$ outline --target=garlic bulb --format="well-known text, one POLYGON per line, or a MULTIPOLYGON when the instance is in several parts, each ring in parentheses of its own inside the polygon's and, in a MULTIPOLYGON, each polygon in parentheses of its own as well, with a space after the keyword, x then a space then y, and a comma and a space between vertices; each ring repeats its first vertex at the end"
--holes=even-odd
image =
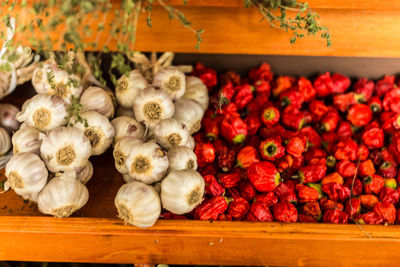
POLYGON ((115 90, 116 97, 119 105, 125 108, 132 108, 135 98, 139 92, 148 86, 148 82, 138 70, 133 70, 127 75, 123 75, 117 82, 117 86, 115 90))
POLYGON ((193 151, 193 150, 187 147, 182 146, 178 146, 176 147, 172 147, 167 153, 168 158, 169 162, 169 169, 170 171, 175 170, 182 170, 186 169, 197 170, 198 165, 197 163, 197 159, 196 155, 193 151))
POLYGON ((11 133, 19 129, 20 124, 16 119, 16 114, 20 111, 16 106, 9 104, 2 104, 4 103, 0 104, 0 125, 6 129, 7 131, 11 133))
POLYGON ((128 117, 135 118, 134 113, 132 108, 127 108, 119 107, 117 111, 116 117, 126 116, 128 117))
POLYGON ((192 150, 194 150, 196 143, 195 145, 195 141, 193 137, 191 136, 189 136, 187 143, 184 145, 192 150))
POLYGON ((137 144, 142 144, 142 143, 139 139, 129 136, 124 138, 123 138, 116 143, 114 147, 113 154, 113 155, 115 162, 115 166, 118 171, 123 174, 128 172, 128 170, 125 164, 127 158, 130 152, 135 146, 137 144))
POLYGON ((85 184, 92 178, 93 174, 93 166, 91 162, 89 160, 86 165, 83 167, 76 170, 76 179, 82 183, 83 184, 85 184))
POLYGON ((168 149, 175 146, 182 146, 186 144, 190 135, 189 131, 184 124, 172 118, 170 118, 161 121, 155 125, 154 130, 154 138, 163 148, 168 149))
POLYGON ((82 105, 81 112, 90 111, 95 111, 111 119, 114 115, 114 105, 113 98, 111 93, 107 92, 101 88, 92 86, 86 89, 83 93, 80 99, 80 104, 82 105))
POLYGON ((119 217, 124 220, 124 222, 135 226, 142 227, 150 227, 155 223, 159 216, 161 212, 161 207, 160 198, 158 194, 153 187, 139 182, 132 182, 123 185, 119 190, 116 196, 115 201, 115 205, 118 211, 119 217))
POLYGON ((81 114, 81 118, 88 124, 86 125, 82 122, 77 123, 75 126, 83 131, 85 135, 89 140, 92 147, 92 155, 99 155, 104 153, 112 143, 113 139, 115 133, 114 128, 109 121, 108 118, 94 111, 88 111, 81 114))
POLYGON ((41 156, 50 172, 58 172, 65 171, 68 169, 75 169, 83 167, 86 165, 91 154, 92 148, 90 142, 86 136, 85 136, 83 131, 75 127, 59 127, 50 132, 48 135, 43 138, 40 150, 41 156))
POLYGON ((19 122, 25 122, 29 125, 37 128, 41 131, 49 131, 55 128, 66 124, 67 110, 66 108, 67 106, 66 102, 59 96, 42 94, 38 94, 31 98, 26 105, 24 104, 21 112, 17 113, 16 118, 19 122))
POLYGON ((199 103, 202 107, 204 111, 207 110, 209 103, 209 99, 208 90, 207 88, 200 78, 194 76, 190 76, 186 78, 186 89, 185 93, 182 98, 193 100, 199 103))
POLYGON ((38 206, 41 213, 54 215, 56 217, 69 217, 72 213, 81 208, 87 203, 89 196, 86 186, 76 179, 76 175, 74 170, 69 170, 60 176, 53 178, 43 189, 39 194, 38 199, 38 206))
POLYGON ((197 205, 201 203, 203 197, 205 184, 203 177, 197 172, 193 170, 182 170, 178 171, 173 171, 168 174, 161 183, 161 199, 163 207, 169 211, 175 214, 182 214, 187 213, 193 210, 197 205))
POLYGON ((20 153, 23 152, 28 152, 32 153, 39 154, 40 150, 40 147, 42 142, 40 136, 39 138, 40 132, 40 131, 33 127, 27 125, 23 127, 22 127, 17 131, 13 134, 12 138, 13 150, 14 154, 20 153))
POLYGON ((11 147, 11 139, 8 132, 4 129, 5 128, 0 127, 0 156, 3 155, 9 151, 11 147))
POLYGON ((60 69, 52 64, 46 64, 41 68, 37 68, 33 74, 32 83, 35 89, 39 93, 43 93, 53 95, 57 95, 61 97, 65 102, 70 103, 72 96, 79 97, 82 92, 82 87, 80 78, 74 74, 68 74, 68 72, 60 69))
POLYGON ((176 100, 182 97, 185 92, 186 84, 185 77, 184 73, 178 70, 177 68, 171 66, 162 69, 155 74, 153 80, 153 85, 159 87, 164 90, 169 94, 170 94, 173 100, 176 100))
POLYGON ((154 142, 146 142, 148 143, 135 144, 132 148, 126 160, 125 164, 127 169, 130 176, 135 179, 144 183, 149 184, 159 181, 163 178, 168 168, 168 158, 165 152, 161 148, 161 147, 154 142))
POLYGON ((115 133, 114 139, 116 143, 117 142, 123 138, 127 136, 130 136, 138 139, 144 142, 146 138, 145 129, 143 125, 135 120, 135 119, 125 116, 121 116, 116 118, 111 121, 112 126, 114 127, 115 133))
POLYGON ((143 123, 147 126, 151 128, 159 121, 165 119, 170 118, 173 116, 175 108, 171 98, 166 92, 158 88, 152 87, 147 87, 147 88, 139 92, 137 96, 134 100, 133 108, 136 120, 143 123))
POLYGON ((43 189, 46 184, 48 176, 48 172, 43 161, 39 157, 38 155, 31 153, 19 153, 14 155, 6 165, 5 174, 7 178, 6 187, 11 187, 17 194, 22 196, 26 199, 37 201, 37 194, 43 189))
POLYGON ((179 121, 186 125, 186 126, 189 130, 191 134, 195 133, 200 130, 201 125, 201 121, 203 117, 204 113, 204 111, 200 104, 192 100, 183 98, 175 102, 175 112, 173 117, 179 121))

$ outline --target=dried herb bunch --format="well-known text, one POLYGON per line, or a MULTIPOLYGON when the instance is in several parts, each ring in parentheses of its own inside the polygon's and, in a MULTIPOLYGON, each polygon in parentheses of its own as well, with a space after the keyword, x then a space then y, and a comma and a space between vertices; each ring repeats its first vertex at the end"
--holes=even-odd
POLYGON ((331 36, 327 27, 319 24, 317 20, 320 17, 310 9, 308 3, 299 2, 296 0, 244 0, 245 8, 254 7, 258 8, 263 16, 263 19, 267 20, 272 27, 292 32, 292 36, 290 40, 292 44, 296 42, 297 38, 303 38, 306 36, 320 34, 321 38, 325 39, 328 47, 332 46, 331 36), (288 16, 287 11, 292 11, 297 12, 294 17, 288 16), (276 14, 280 11, 280 15, 276 14))

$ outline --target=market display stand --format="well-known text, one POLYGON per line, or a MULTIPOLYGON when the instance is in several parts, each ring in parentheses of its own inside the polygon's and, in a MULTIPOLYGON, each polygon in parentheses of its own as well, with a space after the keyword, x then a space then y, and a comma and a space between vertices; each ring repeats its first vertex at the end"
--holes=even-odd
MULTIPOLYGON (((122 177, 114 168, 111 153, 107 152, 104 156, 93 157, 94 176, 88 184, 90 195, 89 203, 71 218, 59 219, 41 215, 34 204, 25 202, 12 191, 0 194, 0 260, 78 262, 111 263, 241 265, 320 265, 325 266, 373 264, 387 266, 398 265, 400 258, 400 226, 367 226, 326 224, 225 222, 191 221, 171 221, 159 220, 153 227, 145 229, 125 225, 116 216, 114 201, 115 194, 123 182, 122 177)), ((200 52, 209 53, 313 55, 352 56, 377 56, 400 57, 400 1, 387 1, 384 5, 379 1, 308 1, 321 16, 321 20, 331 29, 333 48, 325 48, 323 39, 301 40, 294 46, 289 44, 289 36, 259 22, 260 16, 257 10, 247 10, 242 7, 242 1, 203 1, 189 1, 189 7, 179 7, 194 24, 203 27, 205 31, 200 52)), ((140 21, 136 49, 146 51, 162 51, 193 52, 195 40, 193 36, 174 21, 169 22, 166 14, 157 6, 153 11, 153 27, 148 30, 144 19, 140 21)), ((29 95, 28 84, 3 101, 20 105, 29 95)), ((0 180, 6 179, 2 170, 0 180)), ((181 4, 176 0, 172 3, 181 4)))

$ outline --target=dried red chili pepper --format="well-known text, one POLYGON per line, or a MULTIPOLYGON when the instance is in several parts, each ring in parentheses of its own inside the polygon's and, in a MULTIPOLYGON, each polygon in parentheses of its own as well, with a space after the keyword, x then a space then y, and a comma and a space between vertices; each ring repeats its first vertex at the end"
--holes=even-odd
POLYGON ((247 146, 240 150, 241 151, 237 154, 236 161, 236 165, 241 168, 246 169, 252 165, 254 163, 259 162, 258 152, 257 149, 251 146, 247 146))
POLYGON ((372 194, 370 193, 377 194, 381 191, 384 186, 384 181, 382 177, 378 175, 373 174, 364 178, 363 182, 364 186, 364 192, 367 194, 372 194))
POLYGON ((389 111, 397 113, 400 113, 400 88, 396 88, 391 90, 386 93, 382 102, 382 105, 385 111, 389 111))
POLYGON ((232 168, 235 162, 235 153, 233 150, 229 150, 227 147, 224 147, 219 151, 218 156, 218 164, 221 170, 225 172, 229 172, 232 168))
POLYGON ((364 144, 360 145, 359 144, 357 151, 357 158, 362 161, 364 161, 368 159, 369 155, 369 150, 366 145, 362 145, 364 144))
POLYGON ((362 96, 362 100, 363 102, 367 102, 372 96, 374 92, 375 86, 374 82, 369 80, 366 78, 361 78, 357 80, 353 87, 354 88, 354 92, 361 95, 362 96))
POLYGON ((340 117, 338 112, 336 109, 330 108, 323 118, 322 117, 320 128, 323 131, 328 132, 335 131, 340 120, 340 117))
POLYGON ((331 77, 331 78, 333 82, 332 93, 344 93, 350 86, 351 82, 349 78, 343 75, 338 73, 334 73, 331 77))
POLYGON ((263 124, 267 127, 269 127, 279 122, 280 117, 280 113, 279 110, 274 107, 271 106, 264 109, 261 114, 261 120, 263 124))
POLYGON ((346 201, 345 208, 345 212, 352 218, 361 213, 361 201, 357 198, 350 198, 350 199, 346 201))
POLYGON ((269 82, 267 81, 257 80, 259 81, 254 82, 255 91, 258 95, 261 94, 266 94, 269 98, 271 91, 271 87, 269 82))
POLYGON ((219 116, 214 116, 216 117, 204 117, 202 121, 202 127, 204 130, 205 136, 210 140, 217 140, 219 136, 220 130, 221 119, 223 119, 219 116))
POLYGON ((297 184, 296 186, 296 190, 298 195, 298 199, 300 203, 317 201, 318 200, 320 196, 319 192, 315 189, 311 187, 303 185, 304 184, 297 184))
POLYGON ((355 176, 357 171, 357 169, 356 165, 352 162, 348 160, 342 160, 338 162, 335 167, 337 172, 345 178, 351 178, 355 176))
POLYGON ((384 78, 383 78, 376 83, 375 91, 378 96, 381 97, 387 92, 392 89, 394 88, 395 80, 395 76, 393 76, 385 75, 384 78))
POLYGON ((345 112, 353 105, 357 103, 356 101, 355 94, 353 93, 347 93, 345 94, 339 94, 334 96, 333 99, 334 106, 340 111, 344 113, 345 112))
POLYGON ((358 171, 358 175, 362 177, 369 176, 375 174, 375 168, 373 163, 369 158, 368 160, 361 162, 360 162, 358 171))
POLYGON ((292 188, 287 185, 288 184, 282 183, 275 188, 274 192, 275 194, 278 198, 280 202, 286 201, 292 203, 296 203, 297 201, 297 196, 295 192, 295 188, 292 188))
POLYGON ((315 79, 313 84, 315 89, 316 89, 317 95, 319 97, 326 97, 334 92, 333 91, 334 84, 329 72, 325 72, 327 73, 322 74, 315 79))
POLYGON ((373 208, 377 202, 378 204, 378 199, 375 195, 369 194, 367 195, 360 195, 359 197, 362 206, 368 209, 373 209, 373 208))
POLYGON ((349 122, 345 121, 340 121, 338 125, 336 131, 338 139, 343 140, 349 139, 351 138, 353 134, 353 130, 352 126, 349 122))
POLYGON ((348 199, 351 195, 350 188, 346 186, 335 183, 329 183, 322 186, 322 190, 328 195, 329 199, 330 199, 336 202, 341 202, 341 203, 348 199))
POLYGON ((273 86, 272 92, 275 97, 279 96, 281 93, 291 88, 295 80, 295 78, 294 77, 286 76, 278 76, 275 81, 274 88, 273 86))
POLYGON ((395 189, 397 188, 397 184, 396 179, 392 178, 386 178, 388 179, 383 179, 385 182, 385 186, 388 187, 395 189))
POLYGON ((379 194, 379 200, 382 202, 386 203, 390 203, 396 205, 399 203, 400 194, 398 189, 394 189, 390 187, 385 187, 387 186, 383 187, 379 194))
POLYGON ((338 160, 346 160, 355 161, 357 158, 357 152, 358 146, 356 142, 354 140, 350 139, 345 139, 347 140, 339 141, 336 145, 334 151, 335 158, 338 160))
POLYGON ((332 172, 324 177, 321 181, 321 183, 322 185, 327 184, 332 182, 334 183, 341 184, 341 186, 344 182, 343 177, 337 172, 332 172))
POLYGON ((230 202, 228 206, 227 213, 232 216, 232 218, 236 219, 240 219, 244 217, 246 215, 250 208, 250 205, 247 200, 242 197, 235 197, 232 202, 230 202))
POLYGON ((291 138, 286 146, 286 150, 288 154, 292 155, 294 157, 300 157, 304 152, 306 148, 306 144, 301 138, 297 137, 292 137, 294 138, 291 138))
POLYGON ((384 143, 384 133, 382 129, 378 128, 373 128, 363 132, 362 136, 362 140, 364 144, 370 148, 370 149, 379 148, 383 147, 384 143))
POLYGON ((225 104, 229 103, 232 99, 235 93, 235 90, 233 85, 230 81, 222 86, 219 92, 219 105, 225 104))
POLYGON ((373 113, 377 113, 381 112, 382 108, 382 103, 380 98, 376 96, 372 97, 368 102, 368 105, 373 113))
POLYGON ((250 70, 248 74, 249 79, 252 81, 260 81, 258 80, 265 81, 271 81, 273 78, 273 73, 269 64, 267 63, 263 63, 258 67, 256 67, 250 70))
POLYGON ((332 209, 335 210, 335 209, 342 210, 344 209, 343 205, 332 200, 324 198, 320 200, 320 205, 322 210, 325 211, 332 209))
POLYGON ((220 75, 219 79, 221 84, 225 84, 229 82, 230 82, 235 85, 235 86, 240 84, 241 82, 241 78, 239 74, 237 72, 233 71, 229 71, 225 73, 221 75, 220 75))
POLYGON ((280 175, 275 166, 275 165, 269 162, 256 162, 249 167, 247 171, 248 178, 253 185, 258 191, 263 192, 268 192, 272 191, 279 185, 280 181, 280 175))
POLYGON ((393 224, 395 223, 396 217, 396 209, 394 205, 390 203, 383 203, 379 202, 374 206, 374 210, 372 210, 382 218, 384 223, 393 224))
POLYGON ((202 176, 209 175, 213 175, 217 173, 218 171, 218 167, 216 163, 212 163, 202 167, 199 166, 199 170, 198 170, 201 174, 202 176))
POLYGON ((313 119, 314 122, 319 122, 324 116, 328 111, 329 109, 322 101, 318 100, 314 100, 310 102, 309 106, 309 110, 313 119))
POLYGON ((214 175, 205 175, 203 176, 205 183, 205 190, 207 193, 208 194, 212 196, 220 196, 224 194, 225 190, 225 188, 220 184, 218 182, 215 178, 214 175))
POLYGON ((308 162, 315 158, 324 158, 327 156, 326 152, 322 149, 314 148, 310 148, 312 149, 308 149, 304 154, 303 153, 305 161, 308 162))
POLYGON ((307 127, 303 127, 300 131, 301 134, 306 137, 307 143, 307 147, 321 148, 321 143, 322 142, 321 138, 317 132, 311 127, 309 126, 305 126, 307 127))
POLYGON ((232 216, 228 214, 222 214, 218 216, 218 220, 221 221, 232 221, 232 216))
POLYGON ((192 75, 194 75, 200 78, 207 87, 208 87, 209 91, 211 91, 213 86, 214 87, 217 83, 217 76, 216 71, 210 68, 206 68, 202 63, 197 63, 194 68, 192 75))
POLYGON ((234 90, 236 92, 234 98, 233 97, 233 102, 235 103, 239 110, 243 109, 253 98, 253 93, 254 87, 253 87, 248 84, 244 84, 242 85, 236 86, 234 90))
POLYGON ((352 190, 351 194, 353 195, 351 196, 358 196, 362 194, 363 189, 363 185, 360 179, 354 179, 354 177, 352 178, 347 178, 345 181, 344 185, 348 187, 352 190))
POLYGON ((350 108, 348 112, 347 119, 349 121, 355 126, 364 126, 368 124, 371 121, 372 117, 372 112, 370 108, 366 105, 364 104, 355 104, 350 108))
POLYGON ((239 144, 244 142, 246 138, 247 134, 247 126, 244 122, 240 117, 233 114, 228 114, 230 115, 226 115, 222 121, 221 126, 221 134, 227 141, 235 144, 239 144))
POLYGON ((336 209, 330 209, 326 211, 323 217, 323 222, 326 223, 345 224, 349 223, 348 222, 348 219, 349 217, 347 213, 343 211, 336 209))
POLYGON ((281 173, 287 171, 292 168, 293 164, 293 157, 289 155, 285 155, 284 157, 280 159, 276 162, 276 166, 279 172, 281 173))
MULTIPOLYGON (((312 202, 307 202, 301 209, 301 215, 305 215, 310 217, 316 221, 318 221, 322 218, 322 214, 319 203, 316 201, 312 202)), ((300 220, 300 217, 299 218, 300 220)))
POLYGON ((379 215, 376 213, 372 211, 371 211, 364 214, 360 214, 355 220, 358 224, 369 224, 371 225, 380 224, 383 222, 383 218, 379 215))
POLYGON ((321 135, 322 141, 322 146, 325 150, 327 153, 332 154, 336 144, 338 140, 338 137, 336 133, 334 132, 326 132, 321 135))
POLYGON ((221 196, 215 196, 210 199, 205 201, 199 206, 196 209, 194 214, 194 218, 200 220, 217 220, 219 215, 224 213, 226 210, 228 206, 227 202, 225 198, 221 196))
POLYGON ((318 165, 309 165, 300 167, 299 174, 299 178, 301 183, 306 183, 317 182, 321 180, 326 174, 327 169, 326 165, 322 165, 316 164, 318 165))
POLYGON ((242 197, 249 201, 253 200, 257 193, 256 189, 253 187, 251 183, 247 180, 243 181, 243 180, 239 183, 238 189, 242 197))
POLYGON ((258 130, 261 126, 261 121, 259 117, 260 116, 252 115, 251 116, 247 116, 244 120, 245 124, 246 122, 247 128, 248 136, 253 136, 257 134, 258 130))
POLYGON ((280 158, 284 156, 285 152, 285 148, 281 143, 281 138, 279 137, 272 137, 274 138, 269 138, 261 142, 259 149, 260 151, 261 157, 266 160, 273 161, 280 158))
POLYGON ((298 216, 298 222, 305 223, 317 223, 318 221, 316 220, 311 216, 300 213, 298 216))
POLYGON ((247 215, 247 221, 256 221, 267 222, 271 222, 273 221, 273 217, 268 207, 262 203, 260 202, 253 202, 247 215))
POLYGON ((305 124, 305 120, 304 113, 295 107, 291 106, 284 108, 281 118, 283 124, 290 128, 294 130, 300 130, 303 126, 305 124))
POLYGON ((280 103, 282 107, 293 106, 299 109, 301 108, 304 101, 304 97, 302 93, 295 90, 288 90, 280 94, 279 99, 280 99, 280 103))
POLYGON ((297 220, 298 214, 297 210, 294 205, 286 201, 275 204, 273 207, 273 213, 275 220, 282 222, 296 222, 297 220))
POLYGON ((297 82, 297 90, 303 94, 304 100, 305 102, 309 102, 314 99, 316 95, 316 91, 313 86, 310 80, 307 79, 303 77, 300 77, 297 82))
POLYGON ((202 167, 208 164, 213 162, 215 159, 215 151, 214 146, 210 143, 198 143, 196 144, 195 153, 197 157, 197 161, 199 166, 202 167))
POLYGON ((270 207, 278 203, 278 198, 275 194, 274 192, 269 192, 267 193, 259 194, 254 197, 254 202, 259 202, 267 206, 268 207, 270 207))
POLYGON ((242 179, 241 178, 239 174, 240 173, 229 173, 225 174, 221 174, 218 179, 222 185, 226 188, 230 188, 237 187, 240 183, 242 179))

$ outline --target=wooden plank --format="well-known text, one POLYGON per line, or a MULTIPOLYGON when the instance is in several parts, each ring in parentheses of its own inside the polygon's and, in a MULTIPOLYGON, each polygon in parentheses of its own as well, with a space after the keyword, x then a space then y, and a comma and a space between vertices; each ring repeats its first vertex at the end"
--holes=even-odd
POLYGON ((49 261, 124 263, 208 264, 219 265, 266 265, 331 266, 355 264, 359 265, 390 266, 397 265, 400 258, 398 251, 400 247, 400 226, 364 226, 362 231, 354 225, 258 223, 228 222, 174 221, 159 221, 152 228, 142 229, 123 225, 121 221, 116 219, 104 219, 82 218, 58 219, 43 217, 0 217, 0 260, 49 261))
MULTIPOLYGON (((290 35, 280 30, 270 27, 265 21, 260 23, 261 15, 255 8, 247 9, 240 7, 179 7, 193 24, 195 29, 204 28, 203 41, 199 51, 195 50, 196 40, 194 34, 184 28, 175 20, 169 20, 167 13, 162 7, 156 6, 153 10, 153 25, 150 29, 146 24, 146 14, 142 15, 139 22, 136 46, 134 48, 141 51, 165 51, 211 53, 238 54, 265 54, 331 56, 396 57, 400 57, 400 51, 397 45, 400 41, 400 10, 396 6, 399 1, 391 1, 393 8, 389 10, 354 10, 351 6, 340 9, 325 9, 323 3, 320 9, 315 9, 321 15, 321 22, 329 27, 332 37, 333 46, 327 49, 325 41, 317 37, 310 37, 304 40, 298 40, 294 46, 289 43, 290 35)), ((96 40, 98 50, 110 39, 106 29, 104 34, 85 40, 89 42, 96 40)), ((94 31, 101 20, 105 19, 107 26, 111 19, 111 14, 107 16, 98 16, 87 19, 94 31)), ((51 35, 55 39, 59 39, 62 29, 51 35)), ((17 37, 26 44, 28 39, 26 35, 17 37)), ((116 49, 116 43, 112 40, 109 45, 113 50, 116 49)), ((365 1, 374 5, 379 5, 373 1, 365 1)), ((26 20, 31 19, 26 13, 26 20)), ((39 36, 36 32, 35 36, 39 36)))

